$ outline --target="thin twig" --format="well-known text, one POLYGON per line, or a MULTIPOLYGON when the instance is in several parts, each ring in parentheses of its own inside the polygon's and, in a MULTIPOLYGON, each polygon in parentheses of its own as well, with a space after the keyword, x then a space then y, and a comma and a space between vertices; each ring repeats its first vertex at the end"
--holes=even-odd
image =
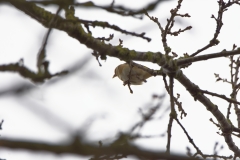
POLYGON ((223 99, 231 103, 238 104, 240 105, 240 102, 237 101, 233 99, 229 98, 228 98, 224 95, 220 95, 216 93, 210 92, 206 90, 203 90, 199 89, 199 91, 201 91, 203 93, 218 97, 223 99))

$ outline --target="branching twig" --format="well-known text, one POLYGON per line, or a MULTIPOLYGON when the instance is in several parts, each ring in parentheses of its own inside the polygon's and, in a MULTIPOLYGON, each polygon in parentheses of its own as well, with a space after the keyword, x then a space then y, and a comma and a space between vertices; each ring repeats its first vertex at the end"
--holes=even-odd
POLYGON ((223 0, 220 0, 218 1, 219 5, 218 15, 217 19, 213 14, 211 17, 211 18, 215 19, 217 26, 216 24, 216 29, 213 37, 209 42, 209 44, 208 44, 202 48, 198 50, 189 56, 193 57, 200 53, 201 52, 211 47, 219 44, 219 40, 217 40, 217 38, 219 34, 223 24, 222 20, 223 14, 226 10, 227 12, 227 8, 234 4, 239 4, 239 0, 235 1, 230 2, 229 0, 226 4, 223 0))
MULTIPOLYGON (((98 26, 100 27, 114 29, 112 30, 118 31, 125 34, 134 36, 142 38, 148 41, 149 43, 151 40, 151 38, 147 37, 145 37, 145 33, 144 32, 139 34, 134 32, 132 32, 122 29, 119 27, 115 25, 109 24, 108 22, 100 21, 94 20, 96 21, 85 20, 81 19, 78 19, 73 21, 74 22, 79 22, 84 24, 94 26, 92 27, 98 26)), ((71 19, 70 21, 72 21, 71 19)))
POLYGON ((157 24, 161 32, 162 42, 164 48, 165 54, 166 55, 167 55, 171 52, 171 48, 168 46, 167 41, 167 34, 168 34, 176 36, 182 32, 183 32, 192 28, 193 27, 189 26, 182 30, 180 28, 179 30, 175 32, 171 32, 171 30, 174 25, 175 20, 173 19, 177 16, 186 17, 190 17, 190 15, 188 14, 182 15, 177 13, 181 6, 181 4, 183 0, 178 0, 178 4, 177 7, 171 10, 171 15, 170 19, 167 19, 167 23, 164 29, 163 27, 162 27, 157 17, 150 17, 148 13, 146 11, 145 13, 149 18, 151 20, 157 24))

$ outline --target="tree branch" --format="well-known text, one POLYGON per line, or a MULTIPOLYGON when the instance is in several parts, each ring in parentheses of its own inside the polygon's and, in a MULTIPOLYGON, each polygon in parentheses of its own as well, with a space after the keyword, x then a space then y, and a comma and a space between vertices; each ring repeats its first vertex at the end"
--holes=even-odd
POLYGON ((148 159, 161 159, 176 160, 174 159, 183 160, 197 160, 197 158, 192 158, 180 155, 174 154, 168 155, 163 152, 155 151, 156 152, 143 149, 141 149, 133 145, 115 146, 116 145, 106 146, 100 146, 102 147, 92 145, 90 144, 84 144, 78 139, 74 140, 72 143, 68 144, 50 144, 41 142, 27 141, 19 140, 5 139, 1 139, 0 142, 0 147, 2 148, 19 149, 24 149, 32 151, 45 151, 57 154, 67 154, 67 153, 86 156, 93 155, 113 155, 117 154, 132 155, 143 158, 144 157, 148 159))
POLYGON ((228 122, 223 114, 218 109, 217 105, 213 104, 209 99, 200 92, 199 91, 199 87, 193 83, 185 76, 181 70, 179 70, 176 75, 175 77, 187 90, 194 98, 194 100, 198 100, 199 101, 205 106, 208 111, 210 111, 217 120, 221 127, 222 132, 226 142, 230 150, 232 150, 235 154, 236 156, 240 156, 240 152, 239 148, 235 145, 231 136, 232 131, 232 127, 230 123, 228 122))

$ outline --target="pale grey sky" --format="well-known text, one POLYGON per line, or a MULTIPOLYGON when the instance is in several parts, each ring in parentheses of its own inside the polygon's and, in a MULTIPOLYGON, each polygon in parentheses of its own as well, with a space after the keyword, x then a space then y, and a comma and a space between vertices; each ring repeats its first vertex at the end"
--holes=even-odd
MULTIPOLYGON (((150 78, 146 84, 132 87, 134 94, 130 94, 127 86, 124 87, 119 79, 112 79, 115 67, 124 62, 109 56, 106 61, 101 61, 102 67, 99 67, 97 62, 94 56, 83 69, 61 81, 51 84, 51 80, 41 85, 35 85, 36 89, 29 94, 14 96, 0 96, 0 119, 4 119, 3 130, 0 131, 1 137, 21 138, 51 142, 57 142, 69 139, 69 134, 88 125, 87 138, 97 141, 102 140, 107 142, 113 139, 119 131, 124 132, 128 131, 131 126, 140 120, 139 108, 143 109, 153 103, 151 98, 152 94, 161 94, 165 93, 164 85, 161 77, 150 78), (92 120, 91 124, 86 123, 92 120)), ((1 23, 0 36, 0 64, 17 62, 23 57, 24 65, 36 71, 36 56, 47 31, 43 26, 20 11, 5 5, 0 5, 0 19, 1 23)), ((181 56, 186 52, 190 54, 207 44, 213 36, 216 24, 214 20, 210 18, 212 14, 217 15, 218 5, 215 0, 184 0, 180 13, 189 13, 192 18, 185 18, 175 25, 174 29, 184 28, 188 25, 193 26, 192 30, 183 33, 176 37, 169 37, 168 43, 174 52, 181 56)), ((153 39, 150 43, 140 38, 123 35, 112 30, 99 28, 91 28, 95 37, 102 37, 114 33, 114 39, 110 42, 116 46, 120 37, 123 41, 123 46, 140 51, 163 51, 160 34, 157 25, 145 16, 143 20, 123 17, 100 10, 85 10, 77 7, 76 15, 83 19, 107 21, 129 31, 146 32, 146 36, 153 39)), ((222 136, 215 134, 218 130, 209 120, 212 116, 200 102, 195 102, 188 92, 179 83, 175 82, 175 93, 181 93, 180 101, 188 115, 181 121, 198 147, 206 154, 212 154, 215 141, 226 147, 220 154, 230 154, 222 136)), ((51 33, 47 49, 47 58, 50 62, 50 69, 52 73, 60 71, 79 62, 93 52, 63 32, 55 30, 51 33)), ((219 58, 221 59, 198 62, 183 71, 192 81, 203 89, 229 96, 231 86, 220 82, 216 83, 214 73, 219 73, 223 77, 229 78, 228 58, 219 58)), ((224 49, 231 50, 233 43, 240 45, 240 23, 239 19, 240 11, 239 6, 232 6, 223 17, 223 27, 219 37, 220 44, 202 53, 203 54, 219 52, 224 49)), ((30 153, 26 151, 13 151, 0 149, 0 157, 8 160, 49 159, 60 159, 64 160, 87 159, 69 155, 60 156, 47 153, 30 153)), ((173 151, 179 153, 185 153, 188 145, 194 151, 180 127, 173 123, 172 144, 173 151)), ((151 122, 142 129, 142 135, 158 135, 164 133, 167 128, 169 111, 162 119, 151 122)), ((28 80, 24 79, 15 73, 0 73, 1 79, 0 83, 1 89, 6 89, 19 83, 33 84, 28 80)), ((169 10, 177 5, 177 0, 161 4, 154 12, 148 13, 158 18, 163 25, 170 14, 169 10)), ((166 149, 166 137, 136 140, 136 143, 149 148, 161 150, 166 149)), ((147 3, 142 0, 137 2, 126 0, 121 0, 122 5, 140 7, 147 3)), ((226 113, 227 103, 219 99, 210 97, 218 106, 220 110, 226 113)), ((159 114, 163 113, 168 106, 169 97, 166 96, 159 114)), ((158 69, 158 66, 147 63, 142 63, 149 67, 158 69)), ((112 3, 107 0, 101 0, 102 3, 112 3)), ((56 8, 47 8, 53 12, 56 8)))

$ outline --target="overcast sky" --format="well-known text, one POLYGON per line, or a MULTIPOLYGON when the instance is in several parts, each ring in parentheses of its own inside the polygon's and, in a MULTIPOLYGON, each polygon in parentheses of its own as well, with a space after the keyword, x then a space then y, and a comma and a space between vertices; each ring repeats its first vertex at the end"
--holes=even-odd
MULTIPOLYGON (((18 95, 0 94, 0 119, 4 119, 3 128, 0 132, 2 138, 18 138, 50 142, 66 141, 70 138, 70 134, 86 132, 86 139, 97 142, 101 140, 106 143, 114 139, 119 132, 127 132, 137 122, 141 120, 139 109, 145 110, 158 102, 151 99, 153 94, 166 95, 161 108, 155 117, 163 116, 163 119, 151 121, 139 132, 143 135, 158 135, 166 133, 169 113, 164 111, 169 107, 169 98, 166 93, 162 77, 151 78, 144 84, 140 86, 132 86, 134 94, 130 94, 128 87, 124 87, 118 78, 112 79, 115 67, 124 62, 109 56, 106 61, 100 61, 103 67, 99 67, 98 62, 91 56, 92 50, 88 49, 62 31, 53 30, 47 45, 47 58, 50 62, 50 71, 53 73, 68 69, 84 60, 89 60, 83 68, 72 74, 63 78, 55 78, 43 84, 35 84, 15 73, 0 73, 0 93, 20 84, 30 85, 34 88, 25 94, 18 95)), ((39 23, 22 12, 10 6, 0 4, 0 19, 1 23, 0 30, 0 64, 17 63, 22 57, 26 66, 36 71, 36 60, 37 54, 47 30, 39 23)), ((168 37, 168 43, 174 52, 181 56, 185 53, 191 54, 208 43, 213 36, 216 25, 215 20, 209 17, 213 14, 217 16, 218 5, 216 0, 184 0, 180 10, 182 14, 189 13, 192 18, 178 18, 175 25, 174 29, 184 28, 191 25, 193 29, 183 33, 176 37, 168 37)), ((149 43, 141 38, 124 35, 109 29, 91 28, 94 37, 102 37, 114 33, 114 38, 110 43, 118 46, 119 38, 123 40, 123 46, 138 51, 163 51, 160 34, 158 26, 146 17, 141 20, 109 13, 99 9, 95 10, 76 8, 76 16, 82 19, 107 21, 129 31, 141 33, 146 31, 146 35, 153 40, 149 43)), ((213 154, 214 143, 218 142, 225 147, 219 154, 223 155, 230 154, 222 136, 217 135, 218 129, 208 120, 213 117, 200 102, 195 102, 186 89, 177 82, 175 82, 174 94, 181 94, 180 100, 188 115, 181 121, 198 147, 206 154, 213 154)), ((218 59, 194 63, 191 67, 183 70, 189 79, 202 89, 223 94, 229 97, 231 86, 221 82, 217 83, 213 73, 218 73, 223 77, 229 79, 229 61, 226 57, 218 59)), ((224 49, 231 50, 234 43, 240 46, 240 23, 239 19, 240 11, 239 6, 232 6, 223 16, 223 27, 219 36, 220 44, 200 54, 215 53, 224 49)), ((47 153, 31 153, 22 150, 16 151, 1 149, 0 158, 11 160, 16 159, 20 160, 61 159, 75 160, 80 157, 69 155, 54 155, 47 153)), ((195 151, 178 125, 174 121, 172 136, 172 151, 178 153, 186 153, 186 146, 195 151)), ((150 12, 149 15, 157 17, 162 25, 166 25, 166 20, 170 14, 169 10, 177 6, 177 1, 173 1, 161 3, 154 12, 150 12)), ((166 136, 164 137, 138 140, 134 143, 151 149, 166 150, 166 136)), ((116 0, 116 4, 121 4, 129 8, 142 8, 147 2, 142 0, 137 1, 121 0, 116 0)), ((222 100, 208 96, 226 116, 228 104, 222 100)), ((146 63, 140 63, 154 69, 160 69, 157 65, 146 63)), ((96 1, 98 5, 111 4, 109 0, 96 1)), ((53 12, 57 12, 55 7, 46 7, 53 12)), ((236 125, 236 119, 232 113, 233 119, 232 123, 236 125)), ((87 159, 82 157, 80 159, 87 159)))

